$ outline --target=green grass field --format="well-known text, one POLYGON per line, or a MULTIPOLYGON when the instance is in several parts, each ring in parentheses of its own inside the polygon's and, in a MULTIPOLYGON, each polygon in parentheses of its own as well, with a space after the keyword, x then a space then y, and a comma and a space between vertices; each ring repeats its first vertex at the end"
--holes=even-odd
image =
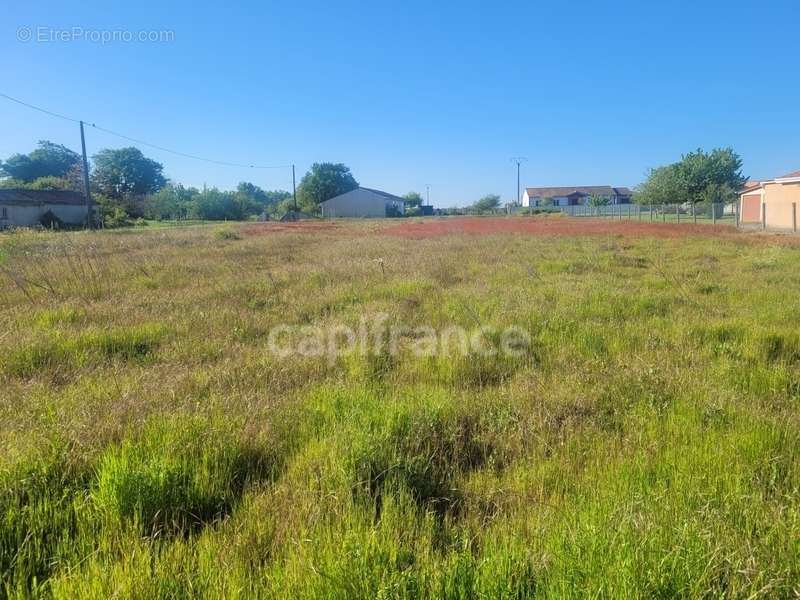
POLYGON ((69 234, 23 233, 0 235, 0 598, 327 598, 798 597, 800 589, 800 249, 776 245, 767 237, 684 238, 485 236, 452 235, 418 240, 382 235, 380 223, 364 222, 310 230, 237 225, 69 234), (532 340, 523 356, 415 356, 404 338, 397 353, 277 357, 267 349, 270 331, 278 325, 356 326, 363 317, 383 313, 397 326, 522 327, 532 340))

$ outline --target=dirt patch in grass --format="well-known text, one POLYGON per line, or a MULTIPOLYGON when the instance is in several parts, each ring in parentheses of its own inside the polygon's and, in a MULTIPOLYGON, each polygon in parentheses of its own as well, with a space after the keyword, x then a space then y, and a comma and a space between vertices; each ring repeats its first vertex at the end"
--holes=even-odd
POLYGON ((669 224, 632 221, 613 221, 609 219, 575 218, 499 217, 465 217, 439 219, 398 224, 381 230, 383 234, 415 239, 419 239, 454 234, 488 235, 502 233, 516 233, 549 236, 619 235, 629 237, 677 238, 694 236, 739 237, 741 234, 729 226, 719 225, 669 224))

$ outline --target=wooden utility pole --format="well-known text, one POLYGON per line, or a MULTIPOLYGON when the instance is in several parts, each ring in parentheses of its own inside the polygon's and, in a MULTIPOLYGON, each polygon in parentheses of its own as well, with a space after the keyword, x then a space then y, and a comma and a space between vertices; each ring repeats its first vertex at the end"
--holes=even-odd
POLYGON ((292 168, 293 188, 293 196, 294 208, 295 214, 297 211, 297 206, 296 187, 295 166, 296 165, 292 164, 292 168))
POLYGON ((92 208, 92 204, 90 192, 88 159, 87 158, 84 129, 84 123, 81 119, 80 124, 80 130, 82 153, 83 175, 83 181, 85 198, 87 209, 87 227, 91 229, 93 227, 92 208))
POLYGON ((515 163, 517 167, 517 185, 516 198, 514 204, 521 202, 520 174, 520 170, 522 162, 528 161, 526 157, 519 156, 517 157, 512 157, 511 161, 515 163))

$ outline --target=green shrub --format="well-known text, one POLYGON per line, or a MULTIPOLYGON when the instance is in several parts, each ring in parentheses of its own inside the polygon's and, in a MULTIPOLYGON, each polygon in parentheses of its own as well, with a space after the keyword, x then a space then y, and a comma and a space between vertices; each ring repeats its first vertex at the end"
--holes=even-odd
POLYGON ((240 235, 233 229, 219 229, 214 232, 215 239, 222 241, 227 241, 238 240, 242 239, 240 235))

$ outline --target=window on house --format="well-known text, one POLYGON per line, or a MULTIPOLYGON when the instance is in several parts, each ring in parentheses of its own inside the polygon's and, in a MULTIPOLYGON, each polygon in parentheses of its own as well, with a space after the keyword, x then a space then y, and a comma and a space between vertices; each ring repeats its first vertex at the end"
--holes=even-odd
POLYGON ((8 219, 8 216, 7 207, 2 207, 0 210, 0 219, 4 220, 8 219))

